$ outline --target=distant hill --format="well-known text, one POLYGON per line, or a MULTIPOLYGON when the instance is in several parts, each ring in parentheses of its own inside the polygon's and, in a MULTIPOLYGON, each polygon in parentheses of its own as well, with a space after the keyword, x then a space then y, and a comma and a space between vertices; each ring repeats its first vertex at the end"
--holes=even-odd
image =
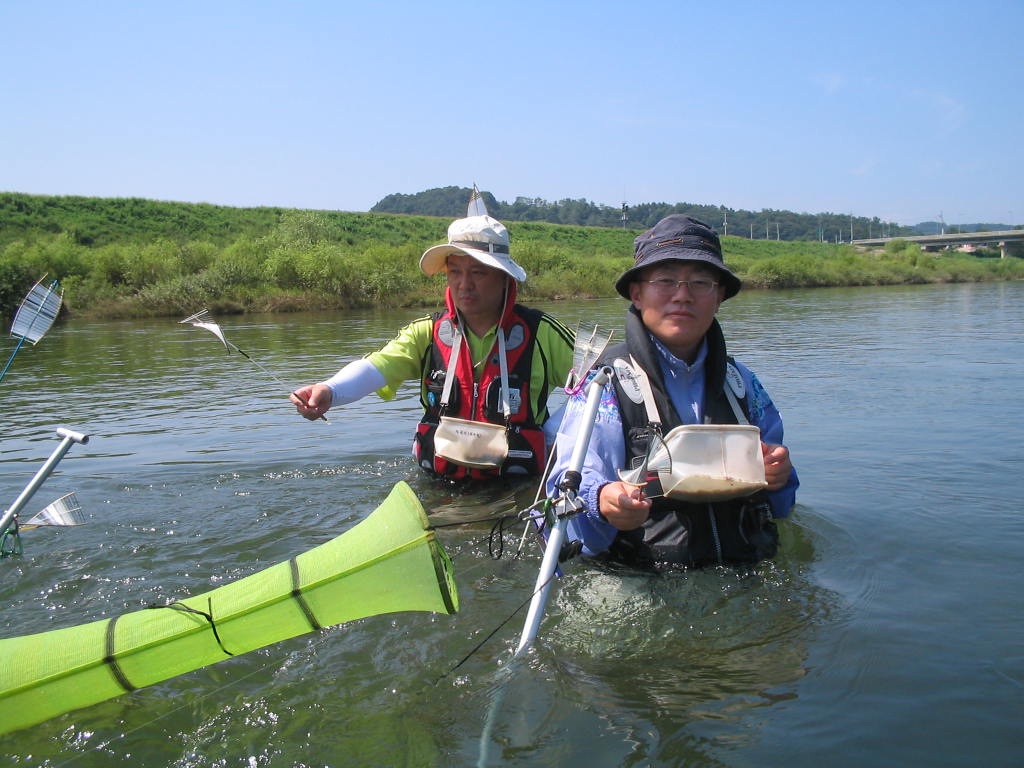
POLYGON ((66 233, 74 242, 89 246, 98 246, 113 242, 126 241, 146 242, 156 237, 199 238, 220 244, 230 243, 241 235, 259 234, 269 230, 279 222, 284 208, 235 208, 215 205, 156 201, 138 198, 103 198, 76 196, 47 196, 0 192, 0 245, 31 233, 66 233))
MULTIPOLYGON (((551 202, 538 198, 517 197, 512 204, 497 200, 490 192, 482 191, 489 213, 501 221, 536 221, 567 225, 646 229, 668 214, 681 213, 703 220, 721 233, 757 239, 844 242, 855 239, 885 234, 891 236, 920 234, 917 227, 903 226, 876 218, 852 217, 847 214, 824 213, 808 214, 782 210, 764 209, 758 212, 714 206, 685 203, 642 203, 618 208, 594 203, 584 199, 567 199, 551 202)), ((390 194, 371 207, 371 212, 426 215, 453 218, 464 216, 471 189, 464 187, 448 186, 411 194, 390 194)))
POLYGON ((96 247, 119 243, 150 243, 161 238, 177 242, 201 241, 224 247, 243 238, 257 238, 267 236, 289 217, 313 216, 330 232, 330 236, 349 245, 370 241, 393 244, 443 239, 446 222, 413 218, 409 220, 374 214, 337 211, 309 211, 276 207, 248 208, 130 198, 104 198, 73 196, 47 196, 0 192, 0 248, 16 240, 33 241, 42 236, 59 234, 78 245, 96 247))

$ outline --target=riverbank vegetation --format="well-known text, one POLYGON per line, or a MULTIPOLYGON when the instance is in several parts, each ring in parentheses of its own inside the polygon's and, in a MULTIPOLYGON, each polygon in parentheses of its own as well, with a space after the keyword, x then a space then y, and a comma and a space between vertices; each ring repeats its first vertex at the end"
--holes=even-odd
MULTIPOLYGON (((443 277, 426 278, 417 266, 425 248, 445 241, 448 218, 388 214, 263 208, 244 208, 125 199, 53 197, 0 193, 0 310, 7 323, 28 288, 44 273, 64 285, 66 311, 77 316, 115 318, 185 315, 205 306, 218 314, 257 311, 289 311, 374 306, 438 306, 443 277)), ((1024 260, 988 258, 950 252, 925 253, 916 245, 898 239, 872 253, 829 243, 755 240, 730 236, 722 239, 727 261, 749 288, 874 285, 1024 279, 1024 260)), ((612 296, 614 279, 632 263, 633 229, 567 226, 538 222, 509 222, 513 256, 530 275, 520 294, 525 300, 612 296)))

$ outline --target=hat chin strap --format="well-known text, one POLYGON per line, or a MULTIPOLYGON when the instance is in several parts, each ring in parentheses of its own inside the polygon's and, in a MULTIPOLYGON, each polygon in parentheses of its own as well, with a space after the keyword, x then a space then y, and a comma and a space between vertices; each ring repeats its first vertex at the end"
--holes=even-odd
POLYGON ((504 320, 506 314, 515 304, 517 300, 518 282, 510 275, 506 274, 506 284, 505 301, 503 307, 501 319, 504 320))

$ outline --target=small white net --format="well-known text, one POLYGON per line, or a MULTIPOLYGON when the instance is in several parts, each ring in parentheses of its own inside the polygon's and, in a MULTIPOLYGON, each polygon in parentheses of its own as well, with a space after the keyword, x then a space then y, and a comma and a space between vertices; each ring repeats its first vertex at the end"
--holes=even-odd
POLYGON ((606 334, 600 331, 596 325, 580 322, 576 329, 573 359, 573 365, 566 382, 565 389, 570 394, 579 390, 585 382, 586 374, 596 363, 613 335, 613 330, 606 334))
POLYGON ((57 281, 51 282, 49 286, 44 286, 42 279, 33 286, 17 311, 11 329, 11 336, 25 339, 34 345, 42 338, 54 322, 62 303, 62 289, 59 290, 57 281))
POLYGON ((74 491, 54 501, 25 523, 23 527, 60 526, 75 526, 85 524, 85 520, 81 514, 81 508, 74 491))

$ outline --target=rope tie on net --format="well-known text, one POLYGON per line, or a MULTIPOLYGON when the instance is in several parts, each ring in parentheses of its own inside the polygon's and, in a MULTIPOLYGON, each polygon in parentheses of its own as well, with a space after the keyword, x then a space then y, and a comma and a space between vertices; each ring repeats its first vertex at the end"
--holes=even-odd
POLYGON ((195 608, 190 607, 179 601, 174 601, 164 606, 152 605, 147 607, 152 609, 167 608, 185 613, 194 614, 202 617, 209 623, 218 645, 225 654, 229 656, 236 655, 226 649, 219 635, 216 623, 212 614, 212 599, 208 599, 208 604, 209 612, 205 612, 195 608))

